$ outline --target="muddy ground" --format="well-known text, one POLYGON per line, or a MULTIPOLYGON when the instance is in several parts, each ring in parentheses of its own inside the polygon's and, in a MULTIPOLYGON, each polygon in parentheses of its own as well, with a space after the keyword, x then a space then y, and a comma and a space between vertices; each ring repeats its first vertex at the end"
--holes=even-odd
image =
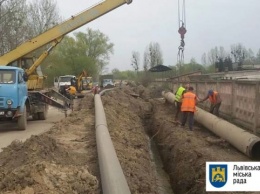
MULTIPOLYGON (((175 194, 196 194, 205 193, 205 161, 245 161, 250 160, 228 144, 197 124, 193 132, 179 127, 173 122, 174 108, 171 104, 167 104, 161 97, 162 88, 158 87, 145 88, 141 86, 135 87, 126 86, 122 88, 107 92, 102 98, 103 103, 107 118, 108 128, 130 189, 133 194, 160 194, 157 174, 151 157, 150 144, 151 139, 156 143, 164 164, 164 170, 169 174, 169 181, 175 194)), ((33 136, 24 143, 15 141, 0 153, 0 193, 38 194, 79 193, 90 193, 97 194, 102 193, 96 148, 94 120, 94 104, 93 95, 89 95, 79 101, 79 105, 69 117, 60 121, 48 132, 37 136, 33 136)))

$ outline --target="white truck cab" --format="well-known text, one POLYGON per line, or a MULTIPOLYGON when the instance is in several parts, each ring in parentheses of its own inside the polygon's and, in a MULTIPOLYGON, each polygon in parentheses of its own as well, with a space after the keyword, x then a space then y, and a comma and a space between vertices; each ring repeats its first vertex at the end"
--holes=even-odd
POLYGON ((62 88, 66 86, 64 85, 71 86, 71 79, 74 78, 76 79, 76 76, 74 75, 63 75, 65 76, 61 76, 54 78, 54 85, 55 89, 58 89, 56 90, 61 91, 62 88))

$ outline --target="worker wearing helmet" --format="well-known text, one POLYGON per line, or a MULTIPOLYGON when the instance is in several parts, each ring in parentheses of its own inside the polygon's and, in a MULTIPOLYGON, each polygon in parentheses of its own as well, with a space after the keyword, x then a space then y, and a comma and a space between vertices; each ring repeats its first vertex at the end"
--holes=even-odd
POLYGON ((219 109, 221 105, 222 100, 221 99, 219 93, 217 91, 209 90, 207 96, 199 102, 202 102, 208 99, 209 99, 209 100, 211 104, 210 109, 210 113, 215 114, 213 115, 219 116, 219 109))
POLYGON ((189 84, 184 85, 186 86, 180 86, 175 93, 176 110, 175 119, 176 122, 178 119, 179 114, 181 111, 182 97, 185 92, 189 87, 189 84))

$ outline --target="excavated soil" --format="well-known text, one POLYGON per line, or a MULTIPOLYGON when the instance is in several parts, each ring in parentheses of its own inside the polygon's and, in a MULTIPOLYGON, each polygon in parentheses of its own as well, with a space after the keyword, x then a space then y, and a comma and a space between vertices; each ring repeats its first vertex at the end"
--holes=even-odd
MULTIPOLYGON (((164 164, 164 169, 170 177, 170 182, 175 194, 200 194, 205 193, 205 161, 248 161, 249 159, 228 144, 197 124, 195 130, 191 132, 178 126, 173 122, 174 108, 171 104, 167 104, 161 97, 162 88, 158 87, 145 88, 141 86, 135 87, 126 86, 121 89, 106 92, 102 99, 106 114, 109 131, 120 162, 132 194, 159 194, 158 187, 158 179, 151 157, 150 139, 156 143, 164 164)), ((23 143, 16 141, 4 149, 0 154, 0 194, 16 193, 23 194, 33 194, 84 193, 98 194, 102 193, 96 148, 94 118, 94 103, 92 94, 79 100, 79 107, 71 115, 57 123, 49 132, 32 137, 23 143)))

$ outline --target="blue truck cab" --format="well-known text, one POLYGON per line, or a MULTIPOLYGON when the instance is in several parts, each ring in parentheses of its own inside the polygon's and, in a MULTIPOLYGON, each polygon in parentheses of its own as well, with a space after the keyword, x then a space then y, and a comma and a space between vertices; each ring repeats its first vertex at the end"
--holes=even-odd
POLYGON ((23 69, 17 67, 5 66, 1 66, 0 69, 0 121, 13 120, 17 121, 19 130, 25 130, 27 125, 27 118, 26 103, 28 103, 28 92, 26 82, 26 77, 23 69))

